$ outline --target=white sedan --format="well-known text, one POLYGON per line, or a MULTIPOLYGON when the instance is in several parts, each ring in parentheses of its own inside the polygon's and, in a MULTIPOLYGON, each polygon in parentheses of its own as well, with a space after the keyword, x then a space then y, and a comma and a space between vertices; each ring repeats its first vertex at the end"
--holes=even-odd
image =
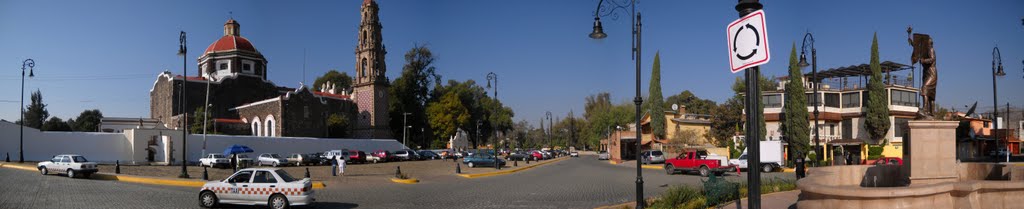
POLYGON ((89 162, 87 159, 80 155, 68 154, 54 156, 50 161, 44 161, 37 164, 37 168, 43 176, 53 172, 64 172, 68 177, 73 178, 78 174, 82 174, 82 177, 87 178, 93 173, 98 172, 97 164, 94 162, 89 162))
POLYGON ((200 191, 199 198, 199 205, 205 208, 216 207, 220 204, 255 205, 266 205, 274 209, 284 209, 292 206, 309 205, 315 202, 314 194, 310 178, 296 179, 283 170, 276 168, 249 168, 240 170, 225 180, 219 181, 211 181, 204 184, 200 191))

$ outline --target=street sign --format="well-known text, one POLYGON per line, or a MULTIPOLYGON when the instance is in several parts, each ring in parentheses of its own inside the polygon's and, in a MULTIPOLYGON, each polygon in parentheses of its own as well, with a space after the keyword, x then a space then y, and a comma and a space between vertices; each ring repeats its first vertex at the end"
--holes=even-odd
POLYGON ((768 42, 764 11, 758 10, 749 14, 730 23, 727 28, 727 36, 730 61, 730 66, 732 73, 736 73, 746 68, 752 67, 768 63, 770 59, 770 54, 768 42))

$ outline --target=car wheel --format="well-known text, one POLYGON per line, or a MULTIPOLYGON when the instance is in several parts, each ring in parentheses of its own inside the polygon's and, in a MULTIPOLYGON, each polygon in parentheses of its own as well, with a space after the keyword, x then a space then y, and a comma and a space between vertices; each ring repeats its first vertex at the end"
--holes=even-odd
POLYGON ((204 208, 211 208, 216 207, 218 203, 218 199, 214 193, 210 191, 204 191, 200 194, 199 199, 199 205, 204 208))
POLYGON ((256 164, 259 166, 263 166, 263 165, 262 161, 260 161, 256 164))
POLYGON ((665 169, 667 175, 671 175, 675 174, 675 170, 673 165, 667 165, 666 164, 665 169))
POLYGON ((374 164, 378 163, 378 159, 374 159, 373 162, 374 164))
POLYGON ((67 176, 70 178, 74 178, 75 176, 74 170, 70 169, 69 168, 66 172, 67 176))
POLYGON ((772 171, 773 169, 774 171, 773 166, 769 165, 770 164, 766 164, 762 166, 762 170, 764 173, 768 173, 772 171))
POLYGON ((279 165, 279 163, 277 162, 273 162, 272 167, 278 167, 279 165))
POLYGON ((288 201, 285 196, 278 194, 271 196, 269 200, 268 201, 268 206, 273 209, 285 209, 289 207, 289 205, 288 201))
POLYGON ((470 161, 467 165, 472 168, 473 166, 474 168, 474 164, 471 162, 470 161))
POLYGON ((43 175, 47 175, 48 173, 48 169, 45 167, 40 167, 39 169, 41 174, 43 175))
POLYGON ((700 176, 705 177, 707 177, 710 173, 710 172, 707 166, 701 166, 699 170, 700 176))

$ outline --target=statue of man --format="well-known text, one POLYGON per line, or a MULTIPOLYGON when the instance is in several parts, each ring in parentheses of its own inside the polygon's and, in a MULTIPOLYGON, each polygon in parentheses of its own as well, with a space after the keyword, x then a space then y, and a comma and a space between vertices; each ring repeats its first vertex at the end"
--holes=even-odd
POLYGON ((937 70, 935 65, 936 59, 936 55, 933 46, 933 42, 929 35, 926 34, 912 33, 912 27, 908 26, 907 31, 909 44, 913 47, 913 51, 911 60, 913 64, 920 62, 922 67, 922 84, 920 90, 920 94, 923 98, 921 110, 919 112, 919 116, 930 118, 933 117, 934 109, 934 103, 936 94, 937 82, 937 70))

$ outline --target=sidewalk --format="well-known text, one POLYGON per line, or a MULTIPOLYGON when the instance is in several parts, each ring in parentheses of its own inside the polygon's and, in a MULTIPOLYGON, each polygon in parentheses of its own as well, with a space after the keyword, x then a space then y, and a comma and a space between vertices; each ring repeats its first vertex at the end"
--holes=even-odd
MULTIPOLYGON (((799 190, 792 190, 794 191, 776 192, 777 193, 763 194, 761 197, 761 208, 768 208, 779 209, 788 208, 795 209, 796 205, 800 192, 799 190)), ((737 206, 736 202, 727 205, 723 207, 723 209, 742 208, 748 208, 748 202, 747 198, 744 198, 739 201, 741 207, 737 206)))

